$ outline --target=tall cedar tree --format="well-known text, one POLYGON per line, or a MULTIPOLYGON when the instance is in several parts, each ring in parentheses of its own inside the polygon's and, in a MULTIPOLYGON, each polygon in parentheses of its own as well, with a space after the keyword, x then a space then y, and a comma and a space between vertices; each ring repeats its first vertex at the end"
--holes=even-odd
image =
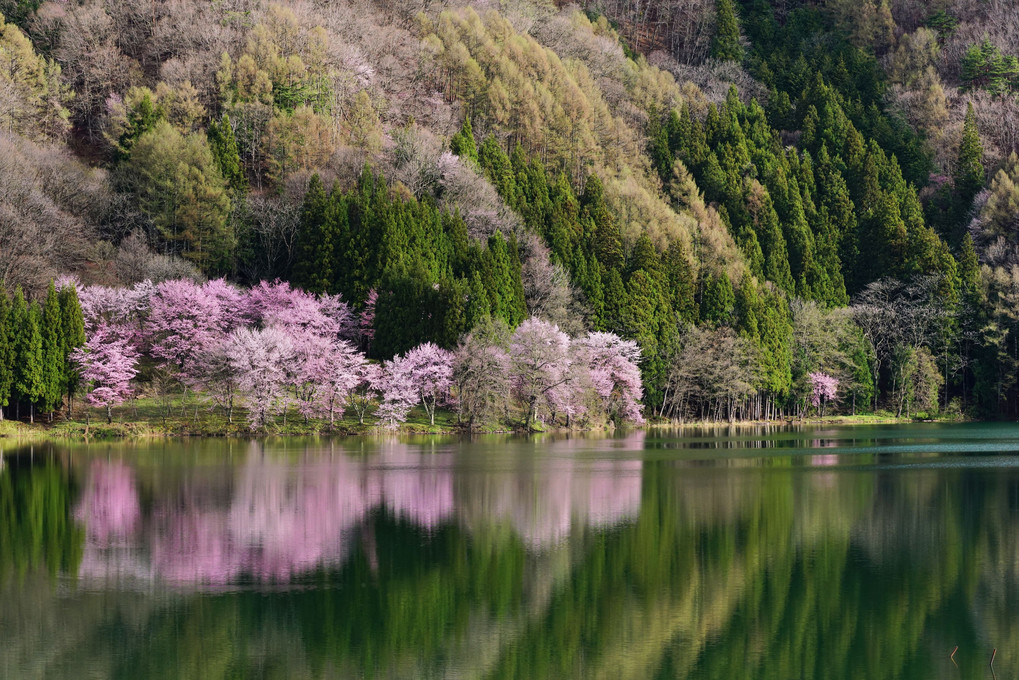
POLYGON ((210 150, 223 178, 228 184, 231 189, 238 193, 245 193, 248 188, 248 183, 240 157, 236 137, 228 115, 224 114, 219 122, 212 122, 209 127, 208 134, 210 150))
POLYGON ((12 307, 12 316, 14 354, 13 396, 17 405, 19 418, 21 405, 29 407, 30 420, 34 421, 34 408, 44 395, 43 345, 40 327, 40 314, 37 305, 29 305, 26 301, 22 290, 19 286, 15 292, 12 307))
POLYGON ((40 407, 49 413, 52 421, 52 412, 60 407, 63 397, 65 380, 65 353, 66 345, 59 298, 54 284, 51 280, 41 312, 40 322, 41 326, 43 363, 42 367, 43 375, 40 407))
POLYGON ((960 201, 960 208, 967 210, 975 195, 983 188, 985 181, 985 170, 982 163, 983 149, 977 126, 975 114, 971 101, 968 105, 964 123, 962 140, 960 146, 954 176, 956 190, 960 201))
POLYGON ((80 375, 76 366, 72 363, 70 358, 74 350, 85 345, 86 339, 83 314, 76 288, 72 286, 66 286, 59 291, 59 299, 63 341, 62 360, 64 367, 64 381, 63 388, 67 398, 67 412, 68 418, 73 417, 73 398, 80 384, 80 375))
POLYGON ((740 26, 736 11, 736 5, 735 0, 717 0, 717 7, 716 32, 712 44, 711 53, 712 57, 724 61, 742 62, 744 58, 744 49, 741 41, 740 26))

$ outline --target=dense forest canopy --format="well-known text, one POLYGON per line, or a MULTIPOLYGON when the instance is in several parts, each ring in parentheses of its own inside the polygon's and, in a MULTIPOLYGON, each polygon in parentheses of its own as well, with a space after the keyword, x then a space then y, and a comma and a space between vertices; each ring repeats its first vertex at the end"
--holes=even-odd
MULTIPOLYGON (((497 322, 510 331, 532 316, 574 337, 605 332, 639 345, 645 415, 681 418, 763 418, 836 408, 848 412, 884 408, 903 414, 963 409, 984 416, 1019 415, 1019 12, 1011 2, 970 0, 649 0, 450 2, 375 0, 371 3, 233 0, 218 3, 0 0, 0 281, 10 292, 21 286, 40 320, 50 280, 71 273, 84 285, 131 286, 144 282, 218 279, 249 287, 279 279, 320 296, 338 296, 356 315, 371 307, 368 356, 385 360, 427 342, 454 351, 474 329, 497 322)), ((66 376, 49 395, 25 403, 56 409, 66 376)), ((12 337, 0 339, 4 352, 19 351, 12 337)))

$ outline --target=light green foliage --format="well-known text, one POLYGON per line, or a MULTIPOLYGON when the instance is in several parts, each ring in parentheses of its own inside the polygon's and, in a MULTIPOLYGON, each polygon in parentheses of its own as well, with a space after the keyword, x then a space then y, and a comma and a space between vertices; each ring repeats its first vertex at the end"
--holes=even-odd
POLYGON ((251 31, 243 52, 235 61, 224 53, 216 76, 224 103, 229 106, 240 103, 257 102, 268 104, 281 111, 292 112, 301 106, 307 106, 318 112, 328 111, 333 104, 326 58, 328 43, 326 31, 318 27, 306 31, 300 25, 294 12, 288 8, 271 4, 263 19, 251 31))
POLYGON ((61 82, 61 70, 58 64, 37 54, 29 39, 19 27, 6 21, 0 13, 0 63, 4 64, 0 70, 0 128, 32 138, 61 137, 69 128, 69 112, 65 106, 74 94, 61 82))
POLYGON ((205 136, 199 134, 183 135, 164 120, 160 120, 153 128, 138 138, 125 165, 126 180, 131 186, 143 211, 151 218, 167 248, 180 253, 206 271, 212 273, 224 270, 229 264, 234 244, 234 237, 228 219, 231 207, 226 184, 216 164, 205 136))

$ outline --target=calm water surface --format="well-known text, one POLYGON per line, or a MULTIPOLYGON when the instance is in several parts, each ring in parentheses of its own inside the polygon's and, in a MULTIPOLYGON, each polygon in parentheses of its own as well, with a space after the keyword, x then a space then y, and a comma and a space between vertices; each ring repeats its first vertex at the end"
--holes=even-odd
POLYGON ((21 448, 0 444, 0 678, 248 679, 277 678, 727 678, 991 678, 991 649, 999 679, 1019 676, 1019 426, 978 424, 649 433, 604 438, 360 439, 299 441, 197 441, 21 448))

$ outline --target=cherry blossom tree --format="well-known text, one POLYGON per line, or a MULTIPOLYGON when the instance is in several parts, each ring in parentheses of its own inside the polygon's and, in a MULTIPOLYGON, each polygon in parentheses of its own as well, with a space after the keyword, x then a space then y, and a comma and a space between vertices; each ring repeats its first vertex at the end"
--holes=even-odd
POLYGON ((249 323, 251 303, 248 294, 244 291, 221 278, 208 281, 202 287, 203 292, 213 298, 219 303, 220 313, 219 326, 224 333, 232 332, 236 328, 249 323))
POLYGON ((252 429, 264 429, 268 423, 271 415, 277 412, 283 402, 287 378, 287 366, 294 360, 294 347, 291 335, 275 326, 263 329, 240 328, 234 331, 225 342, 225 349, 230 365, 237 377, 237 385, 248 401, 249 423, 252 429))
POLYGON ((91 332, 103 322, 119 325, 125 330, 138 328, 140 321, 147 313, 150 297, 154 290, 153 284, 147 280, 129 288, 100 286, 102 285, 84 286, 76 285, 85 325, 87 332, 91 332))
POLYGON ((381 426, 391 429, 405 421, 410 410, 419 401, 419 392, 413 376, 413 363, 405 356, 398 356, 383 364, 381 381, 379 385, 382 397, 382 401, 376 414, 381 426))
POLYGON ((429 417, 430 424, 434 425, 436 405, 449 398, 449 389, 452 384, 453 362, 453 353, 430 342, 427 342, 410 350, 401 361, 394 360, 391 364, 391 371, 400 371, 406 373, 398 378, 407 381, 416 389, 417 395, 416 401, 421 403, 429 417))
POLYGON ((185 384, 192 377, 198 357, 209 347, 224 340, 226 336, 225 329, 234 322, 226 314, 220 297, 215 294, 216 287, 207 288, 184 278, 159 282, 150 300, 148 317, 145 324, 146 335, 150 345, 149 351, 153 358, 178 371, 185 384))
POLYGON ((639 366, 640 350, 636 342, 624 340, 612 333, 596 332, 574 341, 575 352, 586 366, 591 388, 600 400, 605 411, 611 418, 638 423, 644 422, 641 413, 642 386, 639 366))
POLYGON ((342 338, 349 341, 355 340, 358 333, 358 318, 354 313, 349 304, 342 300, 342 296, 324 294, 319 296, 320 308, 323 314, 334 321, 338 329, 338 335, 342 338))
POLYGON ((808 378, 811 390, 808 398, 811 405, 823 416, 825 407, 827 403, 836 399, 839 382, 838 379, 823 372, 813 372, 808 375, 808 378))
POLYGON ((593 391, 585 348, 571 342, 569 363, 561 382, 547 391, 546 400, 553 422, 560 416, 564 417, 566 426, 571 427, 575 421, 586 417, 595 401, 592 395, 593 391))
POLYGON ((295 332, 299 330, 305 331, 324 337, 334 338, 339 335, 343 318, 335 299, 329 298, 326 305, 312 294, 301 290, 292 288, 289 283, 280 281, 270 282, 263 281, 249 291, 250 313, 253 321, 264 327, 277 326, 295 332))
POLYGON ((288 382, 297 400, 299 411, 307 423, 310 417, 317 413, 319 405, 319 398, 332 377, 332 367, 331 357, 334 341, 307 331, 290 332, 294 329, 283 329, 290 335, 293 347, 293 361, 287 366, 288 382))
POLYGON ((529 428, 538 415, 539 408, 548 402, 549 394, 568 380, 570 363, 570 338, 554 324, 531 317, 520 324, 513 335, 510 346, 510 367, 513 390, 526 407, 525 427, 529 428))
POLYGON ((342 411, 342 406, 361 381, 363 368, 367 363, 365 356, 361 353, 350 343, 342 340, 331 344, 327 358, 327 370, 321 386, 321 399, 324 409, 328 415, 330 426, 334 424, 336 410, 342 411))
POLYGON ((138 357, 137 348, 132 344, 130 334, 122 327, 101 323, 91 333, 84 346, 73 350, 71 360, 78 370, 86 393, 85 402, 92 407, 106 407, 107 423, 112 422, 112 407, 121 403, 133 394, 131 381, 137 373, 136 365, 138 357))

